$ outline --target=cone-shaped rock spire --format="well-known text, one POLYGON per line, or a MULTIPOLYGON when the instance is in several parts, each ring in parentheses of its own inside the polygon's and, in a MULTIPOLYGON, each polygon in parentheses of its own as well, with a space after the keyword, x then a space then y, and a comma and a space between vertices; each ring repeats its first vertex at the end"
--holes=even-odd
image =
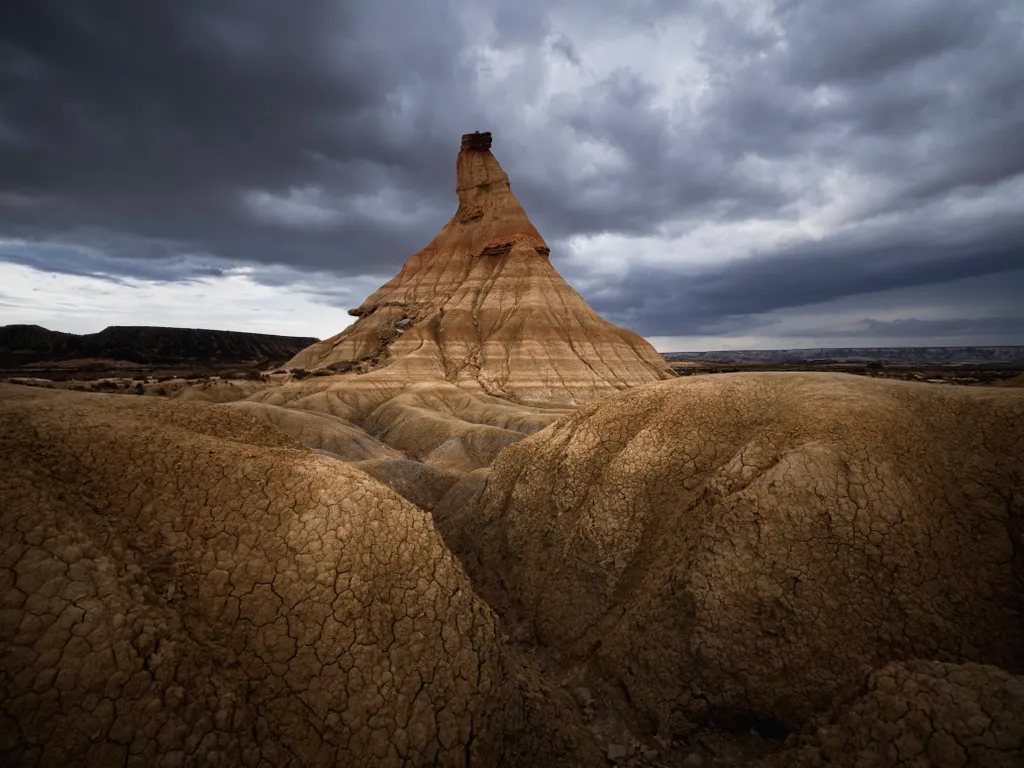
POLYGON ((400 273, 349 313, 360 319, 336 336, 313 345, 288 362, 288 367, 366 372, 412 380, 445 379, 458 385, 523 402, 553 401, 581 402, 621 389, 673 376, 658 353, 640 336, 602 320, 563 279, 548 261, 549 249, 510 190, 508 178, 489 149, 491 140, 489 132, 464 135, 455 171, 459 207, 455 215, 427 247, 409 258, 400 273))

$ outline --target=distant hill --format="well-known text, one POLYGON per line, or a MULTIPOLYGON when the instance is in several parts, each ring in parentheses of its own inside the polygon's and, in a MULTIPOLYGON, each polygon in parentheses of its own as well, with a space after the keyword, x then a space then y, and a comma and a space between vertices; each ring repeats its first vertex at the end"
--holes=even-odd
POLYGON ((1015 365, 1024 363, 1024 346, 967 346, 963 347, 876 347, 854 348, 826 348, 771 350, 741 350, 698 352, 676 352, 662 353, 666 359, 690 360, 725 363, 785 363, 866 362, 873 361, 925 365, 980 364, 1015 365))
POLYGON ((52 331, 37 325, 0 325, 0 366, 9 368, 42 363, 90 359, 120 361, 149 366, 188 364, 276 364, 287 360, 318 340, 310 337, 295 337, 217 330, 139 326, 111 326, 97 333, 80 335, 52 331))

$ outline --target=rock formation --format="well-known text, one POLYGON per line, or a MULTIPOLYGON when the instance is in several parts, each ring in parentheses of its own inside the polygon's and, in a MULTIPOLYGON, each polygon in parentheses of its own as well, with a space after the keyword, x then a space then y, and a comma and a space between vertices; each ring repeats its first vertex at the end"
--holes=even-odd
POLYGON ((738 374, 689 378, 637 389, 584 406, 546 429, 505 449, 491 466, 455 486, 435 510, 435 521, 452 550, 463 559, 476 587, 507 622, 513 636, 549 649, 552 665, 588 669, 591 689, 649 732, 672 733, 708 723, 760 720, 791 728, 854 692, 867 671, 891 661, 919 658, 992 664, 1019 673, 1024 665, 1024 626, 1021 619, 1024 491, 1024 399, 1018 389, 945 388, 832 374, 738 374))
POLYGON ((503 448, 543 428, 564 414, 566 409, 521 405, 485 395, 468 392, 445 381, 429 381, 404 385, 398 380, 371 375, 312 377, 255 393, 250 400, 235 403, 231 406, 246 409, 300 439, 305 445, 337 458, 358 462, 359 467, 422 508, 431 509, 460 475, 488 465, 503 448))
POLYGON ((464 135, 456 167, 456 190, 460 204, 455 215, 426 248, 410 257, 399 274, 350 312, 359 319, 349 328, 300 352, 285 367, 377 373, 400 381, 445 380, 467 389, 527 403, 580 403, 630 387, 669 378, 674 374, 646 340, 599 317, 556 271, 548 259, 549 249, 510 190, 509 180, 490 150, 490 133, 464 135))
POLYGON ((5 765, 180 766, 596 765, 601 761, 589 734, 579 727, 566 697, 540 681, 503 642, 494 614, 474 593, 458 562, 448 553, 428 516, 359 470, 318 455, 242 410, 211 404, 0 387, 0 759, 5 765))

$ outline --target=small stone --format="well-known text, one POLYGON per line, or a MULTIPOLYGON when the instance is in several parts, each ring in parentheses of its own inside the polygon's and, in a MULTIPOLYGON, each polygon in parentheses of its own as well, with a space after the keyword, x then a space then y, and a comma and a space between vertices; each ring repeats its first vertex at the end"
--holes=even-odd
POLYGON ((608 760, 617 761, 624 759, 628 755, 629 751, 626 746, 614 743, 608 744, 607 753, 608 760))
POLYGON ((704 761, 700 755, 696 753, 691 753, 681 764, 687 768, 698 768, 703 765, 704 761))

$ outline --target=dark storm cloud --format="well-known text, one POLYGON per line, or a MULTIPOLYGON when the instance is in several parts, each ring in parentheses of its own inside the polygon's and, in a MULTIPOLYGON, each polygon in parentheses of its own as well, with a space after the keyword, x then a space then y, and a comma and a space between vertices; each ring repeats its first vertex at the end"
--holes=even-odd
MULTIPOLYGON (((963 222, 917 221, 912 228, 899 224, 870 229, 863 228, 825 242, 805 243, 783 248, 715 268, 706 268, 681 275, 665 270, 649 269, 631 272, 593 300, 596 309, 643 334, 665 336, 701 335, 716 331, 716 325, 725 321, 730 332, 750 331, 759 320, 754 315, 817 304, 844 297, 875 294, 896 289, 949 283, 975 277, 999 274, 1024 297, 1024 222, 1019 215, 1007 215, 1000 221, 963 222)), ((1005 309, 1024 319, 1019 302, 1005 309)), ((949 306, 957 306, 957 296, 940 297, 949 306)))
POLYGON ((318 185, 344 209, 351 200, 389 188, 403 190, 406 206, 432 211, 431 185, 450 175, 452 136, 422 117, 431 95, 465 79, 459 60, 458 28, 439 6, 406 24, 393 24, 396 4, 305 2, 301 14, 279 2, 192 1, 159 3, 17 1, 0 6, 0 123, 15 140, 0 143, 1 186, 7 195, 46 197, 35 206, 0 205, 0 218, 6 234, 69 237, 81 226, 200 246, 225 257, 362 271, 384 252, 410 247, 419 231, 356 216, 340 223, 328 241, 322 232, 283 232, 271 222, 255 219, 238 201, 248 189, 286 195, 295 186, 318 185), (338 244, 348 240, 346 253, 339 259, 338 244), (415 192, 428 192, 421 204, 415 192))
POLYGON ((953 50, 982 43, 989 32, 992 18, 978 12, 979 7, 968 4, 909 0, 898 3, 870 2, 863 5, 828 2, 824 0, 792 1, 779 4, 779 17, 786 29, 790 46, 797 54, 789 58, 786 70, 788 76, 796 81, 811 85, 882 78, 953 50))
POLYGON ((53 272, 124 283, 125 276, 156 282, 192 282, 207 278, 224 276, 224 268, 215 264, 216 260, 208 257, 179 253, 176 247, 133 239, 128 244, 119 244, 105 240, 99 248, 77 244, 44 242, 27 245, 0 243, 0 260, 33 268, 41 272, 53 272), (118 251, 128 251, 119 256, 118 251))
POLYGON ((835 176, 869 184, 867 199, 849 207, 833 234, 695 271, 680 252, 678 269, 657 273, 638 266, 616 289, 588 293, 598 308, 650 335, 667 335, 720 326, 729 319, 904 286, 933 285, 1020 265, 1022 236, 1001 206, 975 212, 967 232, 942 228, 943 214, 967 195, 993 199, 1024 172, 1024 8, 1015 0, 918 0, 845 3, 787 0, 750 5, 652 0, 623 6, 610 0, 500 3, 311 0, 298 5, 269 0, 178 0, 174 2, 7 0, 0 13, 0 259, 73 274, 186 281, 245 263, 334 271, 339 276, 388 275, 429 240, 454 210, 453 167, 459 133, 476 129, 495 131, 495 151, 525 207, 558 255, 571 238, 604 233, 658 238, 706 222, 797 219, 835 193, 835 176), (697 31, 699 73, 670 67, 673 22, 697 31), (558 66, 590 79, 545 101, 558 66), (606 45, 632 31, 647 36, 609 63, 606 45), (481 45, 510 56, 504 81, 481 45))
POLYGON ((570 39, 564 35, 560 35, 553 40, 551 44, 552 49, 564 56, 566 60, 578 67, 582 65, 579 55, 570 39))
POLYGON ((954 339, 972 338, 989 339, 1012 335, 1019 337, 1024 336, 1024 316, 998 316, 996 317, 923 320, 912 318, 889 321, 882 321, 866 318, 842 330, 826 329, 817 331, 815 335, 824 338, 859 336, 877 339, 887 338, 906 339, 927 339, 931 338, 954 339))

